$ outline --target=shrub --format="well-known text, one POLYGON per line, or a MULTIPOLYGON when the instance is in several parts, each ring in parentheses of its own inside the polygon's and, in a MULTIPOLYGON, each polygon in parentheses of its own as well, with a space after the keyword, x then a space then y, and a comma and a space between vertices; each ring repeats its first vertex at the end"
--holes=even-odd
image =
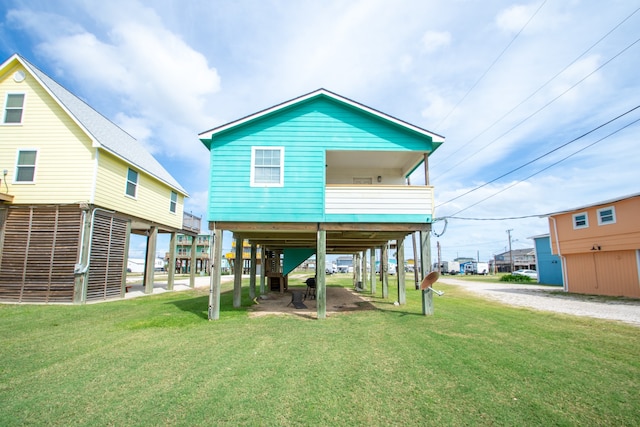
POLYGON ((500 279, 500 281, 505 282, 525 283, 529 283, 533 280, 527 276, 522 275, 506 274, 508 275, 503 275, 500 279))

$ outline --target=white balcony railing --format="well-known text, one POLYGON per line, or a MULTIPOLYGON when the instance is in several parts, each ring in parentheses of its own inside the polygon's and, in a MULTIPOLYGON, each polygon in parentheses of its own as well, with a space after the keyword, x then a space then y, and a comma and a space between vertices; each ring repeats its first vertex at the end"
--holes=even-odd
POLYGON ((200 232, 201 226, 201 217, 198 217, 190 213, 183 212, 183 222, 182 229, 192 231, 197 233, 200 232))
POLYGON ((371 185, 327 185, 325 193, 325 214, 398 214, 433 215, 434 207, 433 186, 412 186, 390 185, 381 186, 371 185))

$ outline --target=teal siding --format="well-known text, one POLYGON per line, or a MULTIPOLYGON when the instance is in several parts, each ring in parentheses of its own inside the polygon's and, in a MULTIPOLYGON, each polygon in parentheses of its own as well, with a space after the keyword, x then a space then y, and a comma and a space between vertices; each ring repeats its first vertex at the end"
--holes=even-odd
POLYGON ((551 244, 549 236, 534 238, 538 271, 538 282, 542 284, 563 286, 562 263, 561 259, 558 255, 554 255, 551 250, 551 244))
MULTIPOLYGON (((216 134, 211 145, 211 175, 209 221, 235 221, 324 222, 325 152, 331 150, 396 151, 423 151, 433 149, 429 138, 395 124, 382 121, 362 111, 326 98, 321 97, 297 104, 292 107, 216 134), (251 150, 253 146, 285 146, 284 187, 250 187, 251 150)), ((384 222, 396 222, 398 218, 387 218, 384 222)))

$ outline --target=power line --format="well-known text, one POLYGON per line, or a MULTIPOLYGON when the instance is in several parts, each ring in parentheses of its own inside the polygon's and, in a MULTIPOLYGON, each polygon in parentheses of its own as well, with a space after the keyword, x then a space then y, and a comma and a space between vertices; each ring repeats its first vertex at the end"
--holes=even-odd
POLYGON ((528 116, 497 137, 457 163, 443 173, 439 175, 439 178, 448 173, 456 167, 490 146, 497 141, 502 138, 540 112, 580 84, 585 80, 611 62, 637 43, 640 42, 640 37, 615 55, 574 84, 528 116))
POLYGON ((523 179, 512 184, 493 194, 488 196, 473 204, 463 209, 458 211, 451 215, 445 218, 454 218, 458 214, 487 200, 513 187, 518 184, 527 180, 545 171, 567 159, 608 138, 634 124, 640 121, 640 118, 639 118, 618 129, 611 133, 576 151, 542 169, 530 175, 523 179))
POLYGON ((457 217, 449 216, 437 219, 443 219, 445 218, 450 220, 454 219, 458 220, 475 221, 496 221, 515 220, 533 218, 538 218, 544 216, 544 214, 534 214, 536 215, 515 216, 511 217, 491 218, 484 218, 462 217, 457 217))
MULTIPOLYGON (((611 34, 640 10, 639 7, 630 14, 605 34, 587 49, 578 56, 561 70, 548 80, 541 86, 528 96, 508 111, 482 131, 462 145, 447 157, 442 160, 442 164, 454 155, 491 129, 519 107, 532 98, 539 92, 568 69, 611 34)), ((451 167, 448 171, 444 172, 441 176, 449 172, 452 168, 451 167)))
POLYGON ((449 203, 478 190, 511 174, 543 158, 583 138, 592 133, 640 108, 640 105, 635 107, 600 125, 581 135, 549 151, 528 162, 521 165, 505 173, 494 179, 472 189, 436 206, 439 207, 449 203))
POLYGON ((467 97, 471 92, 474 89, 493 67, 515 41, 528 25, 531 21, 537 14, 542 7, 543 7, 547 0, 544 0, 533 14, 529 19, 512 39, 505 47, 501 52, 493 61, 489 66, 476 81, 468 90, 465 94, 456 104, 452 109, 435 127, 437 130, 449 117, 467 97))

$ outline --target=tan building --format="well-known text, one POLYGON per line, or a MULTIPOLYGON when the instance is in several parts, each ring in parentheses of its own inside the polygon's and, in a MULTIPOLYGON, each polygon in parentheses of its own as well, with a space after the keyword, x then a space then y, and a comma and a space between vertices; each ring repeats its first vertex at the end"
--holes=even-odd
POLYGON ((601 202, 566 211, 549 214, 549 221, 552 253, 561 256, 565 290, 569 292, 590 294, 633 297, 640 298, 640 220, 640 193, 601 202))

